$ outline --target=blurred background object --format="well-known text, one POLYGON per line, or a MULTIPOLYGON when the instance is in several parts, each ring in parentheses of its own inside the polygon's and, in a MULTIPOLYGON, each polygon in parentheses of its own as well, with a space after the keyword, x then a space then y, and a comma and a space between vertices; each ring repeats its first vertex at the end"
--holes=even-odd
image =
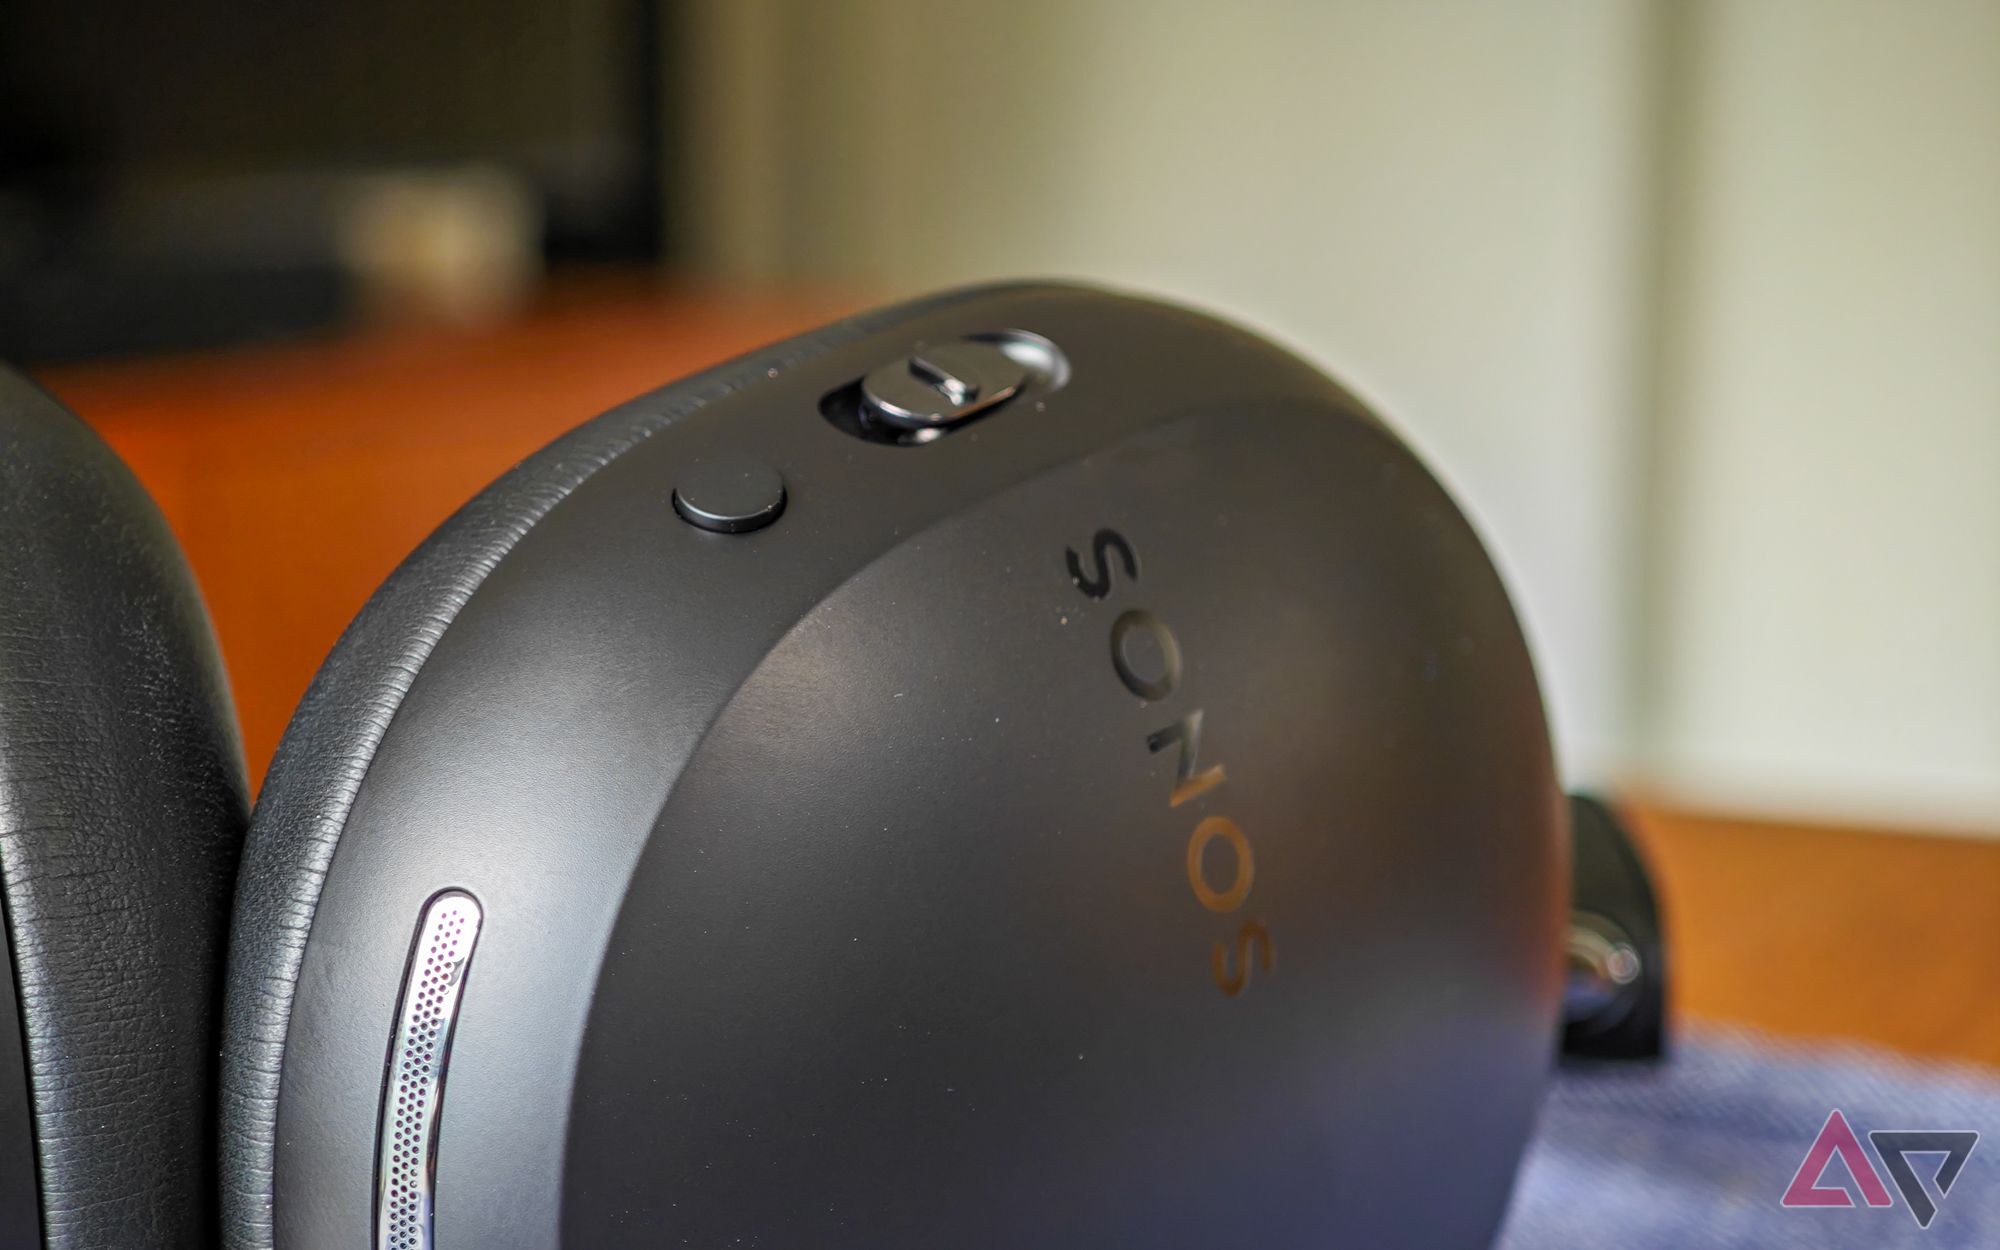
POLYGON ((176 5, 10 0, 0 7, 0 351, 34 362, 208 346, 299 334, 386 309, 431 311, 464 321, 512 311, 544 262, 657 262, 663 225, 659 7, 622 0, 498 0, 477 5, 416 5, 360 0, 275 7, 211 0, 176 5))
MULTIPOLYGON (((1568 776, 1688 817, 1658 847, 1670 902, 1735 915, 1730 927, 1679 922, 1690 996, 1807 1030, 1844 1012, 1836 970, 1797 979, 1825 941, 1866 964, 1873 935, 1924 913, 1923 889, 1956 890, 1983 925, 1992 846, 1893 854, 1813 828, 1846 825, 2000 836, 2000 5, 1990 0, 1350 0, 1210 6, 1156 0, 561 0, 457 5, 5 2, 0 8, 0 352, 30 365, 132 458, 191 548, 237 682, 254 774, 335 632, 406 549, 512 459, 616 400, 834 313, 961 281, 1040 274, 1109 282, 1226 312, 1290 342, 1368 395, 1425 454, 1482 527, 1514 589, 1542 668, 1568 776), (1879 888, 1845 937, 1768 901, 1778 871, 1806 881, 1802 854, 1879 888), (185 354, 269 339, 320 344, 185 354)), ((1905 1048, 2000 1047, 2000 1014, 1973 1027, 1944 999, 1876 1028, 1905 1048)))

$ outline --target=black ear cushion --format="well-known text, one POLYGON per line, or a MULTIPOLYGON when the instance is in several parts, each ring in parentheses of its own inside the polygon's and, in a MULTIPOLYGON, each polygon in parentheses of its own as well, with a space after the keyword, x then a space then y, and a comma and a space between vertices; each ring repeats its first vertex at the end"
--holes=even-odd
POLYGON ((842 321, 745 356, 623 405, 579 427, 511 470, 444 523, 378 590, 329 654, 282 739, 261 791, 240 873, 229 964, 221 1099, 224 1244, 234 1250, 266 1250, 273 1246, 273 1172, 281 1074, 297 976, 323 883, 356 794, 389 724, 432 648, 489 573, 528 530, 592 475, 638 444, 721 397, 897 322, 985 292, 965 289, 842 321))
POLYGON ((241 750, 212 632, 193 580, 161 516, 131 472, 81 422, 20 376, 0 368, 0 891, 20 1010, 43 1241, 15 1226, 0 1230, 0 1241, 56 1247, 212 1247, 216 1228, 213 1104, 225 930, 247 807, 241 750))

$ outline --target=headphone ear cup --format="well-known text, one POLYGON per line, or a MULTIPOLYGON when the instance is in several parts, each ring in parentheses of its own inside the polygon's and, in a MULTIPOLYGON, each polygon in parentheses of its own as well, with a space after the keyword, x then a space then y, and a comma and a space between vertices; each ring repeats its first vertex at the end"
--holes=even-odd
POLYGON ((1041 285, 966 290, 836 324, 630 401, 533 455, 457 512, 385 582, 327 657, 278 748, 247 837, 231 934, 220 1103, 225 1248, 719 1244, 984 1246, 1349 1241, 1466 1247, 1491 1241, 1541 1092, 1559 1003, 1565 829, 1533 663, 1504 586, 1471 525, 1408 447, 1340 385, 1272 343, 1191 310, 1084 288, 1041 285), (1461 1136, 1453 1203, 1411 1203, 1410 1175, 1448 1121, 1461 1136))
POLYGON ((191 574, 159 511, 126 466, 82 423, 24 378, 0 368, 0 887, 12 976, 1 980, 0 1017, 0 1239, 11 1245, 212 1247, 216 1230, 213 1113, 223 951, 235 870, 247 817, 242 752, 213 632, 191 574))

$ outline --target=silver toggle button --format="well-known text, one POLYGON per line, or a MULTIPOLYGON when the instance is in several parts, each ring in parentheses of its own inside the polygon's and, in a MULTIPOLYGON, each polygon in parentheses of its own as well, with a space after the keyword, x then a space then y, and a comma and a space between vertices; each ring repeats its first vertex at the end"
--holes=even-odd
POLYGON ((900 428, 918 430, 948 427, 1015 395, 1028 375, 1024 367, 992 343, 973 340, 958 340, 926 348, 872 371, 862 382, 864 407, 871 417, 900 428))

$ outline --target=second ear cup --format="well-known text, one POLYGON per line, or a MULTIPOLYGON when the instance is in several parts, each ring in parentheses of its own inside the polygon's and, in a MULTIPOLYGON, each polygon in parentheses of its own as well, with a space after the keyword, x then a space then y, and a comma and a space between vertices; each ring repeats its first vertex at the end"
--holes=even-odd
POLYGON ((246 818, 243 766, 225 680, 202 603, 170 532, 137 481, 84 425, 26 380, 0 369, 0 886, 11 975, 0 989, 0 1245, 71 1248, 213 1246, 216 1233, 213 1095, 220 1028, 220 973, 230 894, 246 818))

